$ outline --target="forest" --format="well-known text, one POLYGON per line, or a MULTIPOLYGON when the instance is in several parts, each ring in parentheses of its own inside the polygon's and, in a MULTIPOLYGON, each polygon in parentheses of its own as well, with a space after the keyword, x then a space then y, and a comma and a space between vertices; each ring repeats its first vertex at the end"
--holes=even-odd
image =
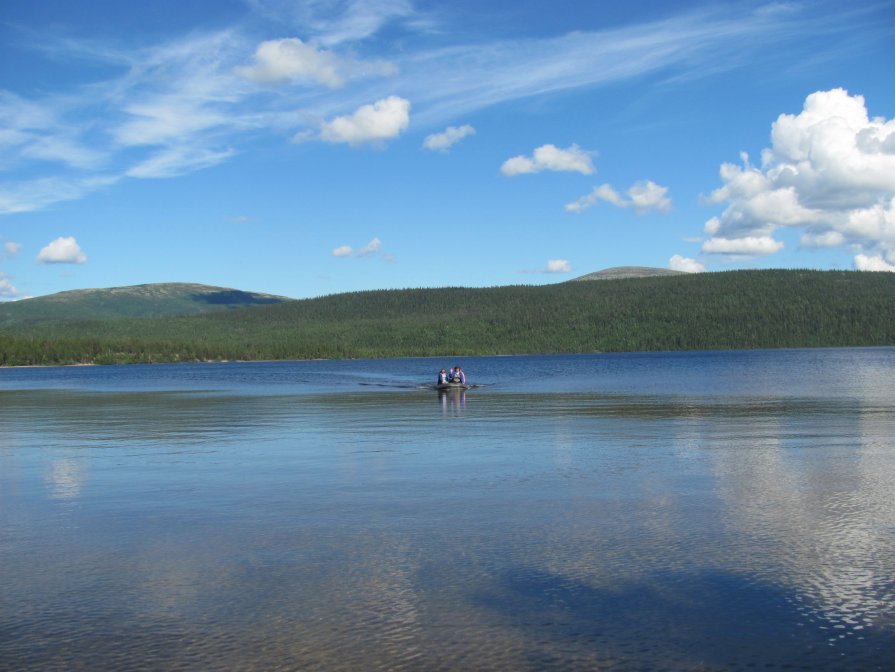
POLYGON ((380 358, 418 356, 528 354, 895 345, 895 273, 795 270, 750 270, 673 276, 478 288, 428 288, 355 292, 186 316, 172 316, 23 320, 5 323, 0 334, 0 366, 242 360, 380 358))

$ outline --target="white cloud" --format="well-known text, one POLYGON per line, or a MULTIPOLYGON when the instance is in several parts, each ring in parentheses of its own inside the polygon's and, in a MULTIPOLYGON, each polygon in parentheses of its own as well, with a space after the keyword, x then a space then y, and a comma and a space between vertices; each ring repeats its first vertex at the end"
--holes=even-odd
POLYGON ((166 178, 184 174, 216 165, 226 160, 236 152, 232 149, 214 150, 181 146, 162 150, 127 171, 126 176, 140 178, 166 178))
POLYGON ((815 92, 806 98, 802 111, 798 115, 781 114, 771 127, 772 146, 762 151, 761 167, 752 166, 747 155, 741 154, 742 165, 723 164, 720 173, 724 185, 711 193, 710 202, 727 204, 724 213, 705 222, 705 232, 728 243, 705 243, 710 247, 734 247, 734 240, 744 240, 744 247, 763 247, 762 255, 773 251, 767 242, 774 231, 780 228, 802 229, 801 244, 806 247, 855 246, 866 260, 895 253, 895 120, 869 117, 863 96, 851 96, 843 89, 815 92), (760 239, 765 245, 755 245, 760 239))
POLYGON ((166 98, 149 102, 129 105, 125 110, 131 117, 112 131, 117 141, 124 146, 158 145, 170 143, 183 138, 194 137, 201 132, 231 123, 225 113, 192 100, 181 100, 174 98, 166 98))
POLYGON ((895 265, 887 263, 881 256, 868 256, 861 254, 857 254, 854 259, 855 268, 860 271, 880 271, 895 272, 895 265))
POLYGON ((22 245, 18 243, 10 241, 6 241, 3 246, 4 251, 4 255, 8 257, 13 257, 17 255, 22 249, 22 245))
POLYGON ((332 256, 337 257, 345 257, 353 255, 353 248, 350 246, 344 245, 336 248, 332 250, 332 256))
POLYGON ((255 50, 253 66, 243 66, 236 69, 237 74, 262 84, 275 84, 298 80, 308 80, 318 82, 330 87, 338 87, 344 83, 344 78, 340 72, 340 58, 331 52, 319 50, 297 38, 263 41, 255 50))
POLYGON ((768 236, 746 236, 737 238, 714 237, 702 244, 702 252, 710 254, 722 254, 740 256, 763 256, 775 253, 784 247, 783 243, 768 236))
POLYGON ((469 124, 458 127, 450 126, 445 131, 428 135, 424 140, 423 147, 429 150, 436 151, 445 151, 464 138, 475 134, 475 129, 469 124))
POLYGON ((601 199, 618 207, 626 207, 628 204, 620 194, 610 185, 606 183, 594 189, 589 198, 585 196, 588 205, 595 203, 601 199))
POLYGON ((41 249, 36 259, 38 263, 53 263, 82 264, 86 262, 87 258, 74 237, 60 237, 50 243, 41 249))
POLYGON ((10 281, 9 277, 5 274, 0 273, 0 298, 10 299, 18 297, 19 293, 15 286, 10 281))
MULTIPOLYGON (((33 175, 30 185, 64 183, 63 197, 43 189, 38 197, 24 197, 22 184, 0 186, 0 212, 20 212, 87 195, 94 189, 70 187, 127 173, 166 177, 202 169, 233 156, 220 148, 243 147, 265 133, 298 141, 313 138, 357 144, 391 138, 407 127, 407 114, 397 116, 397 127, 375 123, 365 129, 350 117, 332 127, 317 122, 381 97, 381 82, 358 81, 369 75, 395 75, 391 90, 414 102, 414 122, 422 128, 438 128, 483 108, 522 99, 625 82, 658 73, 680 78, 737 68, 758 52, 786 47, 794 35, 835 44, 838 38, 879 30, 875 12, 843 13, 845 21, 836 22, 804 5, 792 4, 784 12, 746 7, 721 13, 712 9, 676 12, 657 22, 628 24, 614 29, 579 30, 548 37, 516 36, 485 42, 438 25, 443 13, 416 8, 411 0, 314 0, 298 3, 287 0, 246 0, 253 16, 246 23, 211 32, 196 31, 153 44, 144 40, 128 43, 53 37, 59 33, 36 34, 24 44, 55 62, 81 62, 91 81, 65 90, 34 89, 29 98, 0 90, 0 170, 10 175, 33 175), (372 45, 369 37, 393 27, 403 38, 392 42, 391 63, 362 59, 372 45), (284 26, 305 38, 286 37, 259 44, 249 27, 284 26), (320 86, 282 86, 274 92, 254 85, 260 80, 316 83, 320 86), (174 168, 159 168, 163 154, 190 158, 174 168), (426 33, 440 31, 438 40, 425 40, 426 33), (61 168, 85 171, 74 176, 60 172, 61 168), (357 85, 331 88, 342 80, 357 85)), ((856 143, 864 154, 892 155, 892 133, 858 132, 856 143)), ((539 167, 534 157, 519 157, 524 171, 539 167)), ((801 202, 806 209, 818 209, 817 204, 801 202)))
POLYGON ((667 212, 671 206, 671 200, 666 196, 668 189, 648 180, 635 183, 627 191, 628 199, 623 198, 610 184, 603 184, 595 188, 588 194, 565 206, 566 212, 580 213, 601 201, 607 202, 621 208, 632 207, 637 214, 644 214, 652 210, 667 212))
POLYGON ((655 210, 661 212, 667 212, 671 206, 671 200, 666 196, 668 189, 667 187, 663 187, 649 180, 635 183, 627 192, 630 198, 630 203, 638 214, 642 214, 651 210, 655 210))
POLYGON ((592 157, 594 153, 583 149, 574 144, 566 149, 557 148, 554 144, 545 144, 535 149, 532 156, 528 157, 520 155, 506 160, 501 167, 501 172, 508 176, 545 171, 561 171, 578 172, 584 174, 592 174, 595 170, 593 166, 592 157))
POLYGON ((533 269, 526 269, 519 271, 520 273, 531 274, 551 274, 568 273, 573 270, 569 261, 562 259, 552 259, 547 261, 547 265, 545 268, 533 269))
POLYGON ((313 34, 316 42, 329 45, 362 40, 376 34, 386 25, 405 18, 412 21, 419 21, 411 0, 350 0, 346 2, 331 2, 327 0, 304 0, 298 3, 293 0, 245 0, 255 11, 274 23, 295 25, 313 34))
POLYGON ((374 253, 380 250, 382 244, 380 238, 373 238, 371 241, 357 251, 357 256, 366 256, 370 254, 374 253))
MULTIPOLYGON (((337 257, 347 257, 351 256, 358 257, 365 257, 380 251, 382 247, 382 241, 377 237, 375 237, 366 244, 356 250, 351 246, 347 245, 339 246, 332 250, 332 256, 337 257)), ((394 257, 383 252, 382 259, 388 261, 394 261, 394 257)))
POLYGON ((821 233, 816 233, 808 232, 802 235, 800 241, 800 246, 811 248, 829 248, 841 246, 846 243, 844 235, 837 231, 825 231, 821 233))
POLYGON ((703 264, 693 259, 684 257, 680 255, 673 255, 669 260, 669 269, 689 273, 698 273, 703 272, 707 269, 703 264))
POLYGON ((79 199, 92 192, 114 184, 119 178, 111 176, 96 176, 84 178, 43 178, 27 182, 11 183, 0 187, 0 215, 18 213, 38 210, 58 202, 79 199))
POLYGON ((288 82, 314 82, 333 88, 341 87, 347 80, 358 76, 387 75, 396 74, 396 69, 394 65, 381 61, 363 63, 342 57, 330 51, 319 49, 296 38, 287 38, 266 41, 259 44, 254 55, 254 64, 250 66, 242 66, 235 69, 236 74, 261 84, 280 84, 288 82))
POLYGON ((21 156, 48 161, 54 161, 66 164, 75 168, 92 168, 100 165, 105 160, 105 153, 86 147, 77 140, 58 135, 48 135, 33 140, 22 149, 21 156))
POLYGON ((546 272, 549 273, 568 273, 573 270, 569 261, 562 259, 553 259, 548 261, 546 272))
POLYGON ((293 137, 294 143, 316 138, 326 142, 337 143, 347 143, 354 146, 370 143, 376 144, 395 138, 409 126, 410 101, 397 96, 390 96, 374 103, 361 106, 351 115, 337 117, 321 125, 319 133, 307 132, 300 132, 293 137))

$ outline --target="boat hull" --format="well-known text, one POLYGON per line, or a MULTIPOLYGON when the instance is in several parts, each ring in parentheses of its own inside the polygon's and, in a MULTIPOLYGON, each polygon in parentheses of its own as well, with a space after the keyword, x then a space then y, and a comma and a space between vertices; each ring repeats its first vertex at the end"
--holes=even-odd
POLYGON ((435 389, 442 391, 465 390, 469 389, 468 385, 460 383, 440 383, 435 385, 435 389))

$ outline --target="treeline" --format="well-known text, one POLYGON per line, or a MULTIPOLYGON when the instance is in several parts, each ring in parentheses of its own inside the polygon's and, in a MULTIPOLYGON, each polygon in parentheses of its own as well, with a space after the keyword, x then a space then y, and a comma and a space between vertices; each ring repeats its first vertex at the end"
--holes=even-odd
POLYGON ((895 274, 837 271, 761 270, 530 286, 390 290, 358 292, 190 317, 134 318, 87 321, 66 320, 8 327, 0 337, 0 365, 336 358, 674 350, 895 345, 895 274))

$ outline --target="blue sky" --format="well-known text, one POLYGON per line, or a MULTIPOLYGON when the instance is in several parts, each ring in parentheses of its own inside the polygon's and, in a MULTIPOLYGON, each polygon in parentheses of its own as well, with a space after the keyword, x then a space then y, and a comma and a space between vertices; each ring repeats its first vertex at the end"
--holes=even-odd
POLYGON ((182 281, 261 291, 301 298, 354 290, 433 286, 486 286, 558 282, 611 266, 642 265, 693 271, 780 267, 895 271, 895 5, 891 2, 630 2, 574 1, 414 2, 410 0, 232 0, 125 3, 114 1, 5 0, 0 6, 0 300, 10 300, 81 288, 182 281))

